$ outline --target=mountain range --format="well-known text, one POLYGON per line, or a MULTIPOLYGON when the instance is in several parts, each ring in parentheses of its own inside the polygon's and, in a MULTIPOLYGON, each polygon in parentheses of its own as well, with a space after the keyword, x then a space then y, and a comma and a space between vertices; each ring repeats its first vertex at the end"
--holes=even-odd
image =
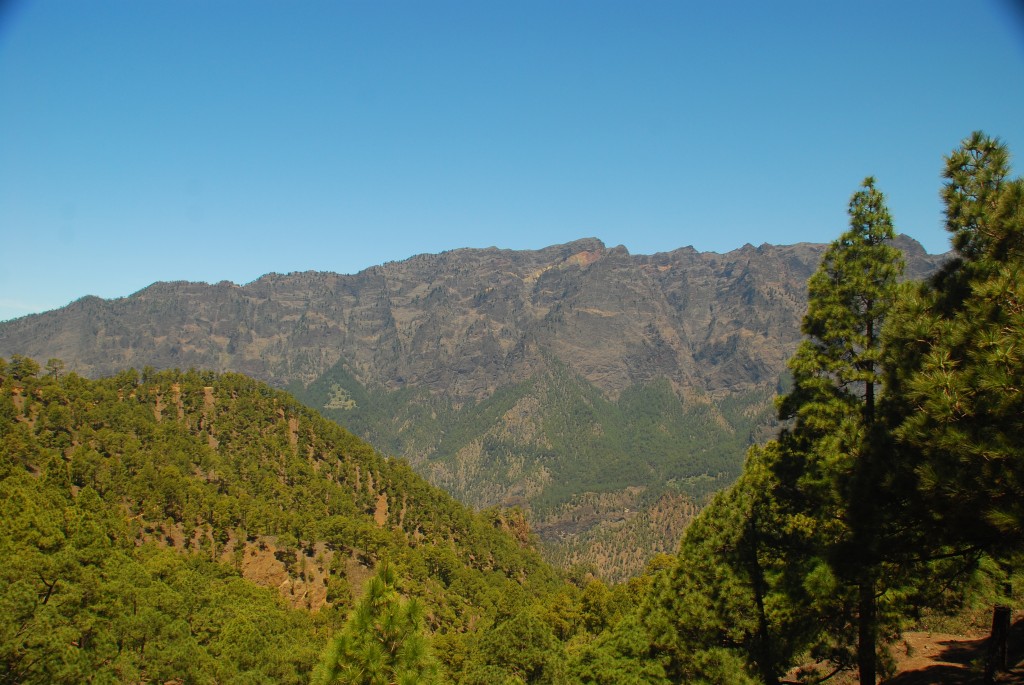
MULTIPOLYGON (((722 255, 688 248, 652 255, 635 255, 592 238, 538 250, 462 249, 378 265, 353 275, 319 272, 269 274, 249 284, 157 283, 128 297, 110 300, 87 296, 57 310, 0 323, 0 355, 63 359, 68 369, 87 377, 109 376, 127 368, 202 369, 239 372, 284 389, 391 455, 404 457, 418 471, 471 506, 522 505, 553 558, 591 565, 613 580, 636 572, 653 552, 671 550, 702 497, 735 478, 749 442, 774 429, 772 399, 785 379, 785 364, 800 339, 800 322, 806 306, 806 283, 827 245, 813 244, 746 246, 722 255)), ((936 269, 945 256, 927 254, 913 238, 899 236, 909 278, 921 278, 936 269)))

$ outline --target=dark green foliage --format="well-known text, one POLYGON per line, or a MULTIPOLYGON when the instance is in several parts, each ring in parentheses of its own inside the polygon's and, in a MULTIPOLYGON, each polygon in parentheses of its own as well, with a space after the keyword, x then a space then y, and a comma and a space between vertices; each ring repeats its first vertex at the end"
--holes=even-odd
POLYGON ((828 564, 840 591, 851 593, 824 632, 834 641, 831 660, 844 667, 846 645, 856 645, 856 659, 862 685, 874 685, 878 660, 876 644, 882 635, 884 612, 879 613, 879 604, 895 601, 904 594, 895 582, 901 564, 893 563, 906 541, 894 533, 907 516, 900 506, 907 496, 905 479, 893 476, 892 444, 878 410, 883 372, 881 335, 883 324, 894 305, 903 264, 899 251, 890 245, 895 233, 882 195, 869 177, 850 202, 850 229, 831 245, 808 285, 809 303, 802 329, 807 337, 790 362, 794 386, 780 404, 780 416, 796 423, 780 437, 780 458, 774 469, 780 485, 775 489, 785 515, 800 524, 812 521, 801 544, 828 564))
POLYGON ((562 646, 557 639, 550 625, 533 611, 524 611, 508 618, 487 630, 481 636, 476 649, 470 655, 472 666, 466 670, 459 682, 465 685, 491 685, 495 683, 525 683, 541 685, 555 685, 569 682, 562 646))
POLYGON ((777 443, 750 449, 742 476, 733 486, 716 496, 688 529, 673 569, 658 575, 641 614, 655 653, 666 658, 666 670, 673 679, 689 682, 747 682, 756 679, 773 684, 799 653, 812 645, 832 588, 821 588, 805 581, 815 575, 816 560, 786 548, 793 537, 772 494, 777 482, 771 470, 778 458, 777 443))
POLYGON ((34 378, 38 373, 40 369, 39 364, 31 358, 15 354, 11 358, 5 369, 6 376, 15 382, 25 382, 34 378))
POLYGON ((1006 255, 1006 250, 998 247, 1008 241, 1019 243, 1019 236, 1011 236, 1000 223, 1009 208, 1000 206, 1004 202, 1009 170, 1009 153, 1005 144, 976 130, 947 157, 943 175, 946 180, 942 192, 946 217, 946 228, 951 234, 951 243, 966 263, 971 263, 1006 255))
POLYGON ((651 658, 649 642, 646 638, 646 633, 635 614, 631 614, 618 623, 613 629, 602 632, 593 642, 582 649, 570 662, 570 671, 580 682, 589 685, 660 685, 669 683, 661 659, 651 658))
POLYGON ((821 264, 808 283, 808 311, 801 326, 806 338, 788 363, 793 375, 793 389, 781 400, 780 413, 784 419, 796 419, 798 431, 813 438, 821 434, 835 433, 839 424, 848 418, 870 424, 875 421, 875 391, 881 380, 880 356, 882 323, 895 301, 897 282, 904 266, 899 251, 890 245, 894 231, 882 194, 874 188, 874 179, 868 178, 850 202, 851 228, 832 244, 825 254, 821 264))
POLYGON ((1024 181, 1009 178, 1009 154, 1003 142, 976 131, 946 158, 944 197, 948 228, 960 256, 934 279, 918 288, 909 289, 889 344, 896 361, 890 382, 903 401, 893 409, 906 419, 898 431, 905 444, 918 451, 922 488, 949 543, 1004 556, 1016 555, 1024 538, 1024 465, 1021 438, 1024 433, 1024 361, 1021 357, 1024 329, 1024 181))

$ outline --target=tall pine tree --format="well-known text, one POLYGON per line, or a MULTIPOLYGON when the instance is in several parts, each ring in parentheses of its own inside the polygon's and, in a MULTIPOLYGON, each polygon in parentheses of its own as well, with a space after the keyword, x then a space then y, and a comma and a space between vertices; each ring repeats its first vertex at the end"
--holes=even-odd
POLYGON ((792 424, 776 441, 750 450, 742 477, 730 490, 718 496, 686 532, 674 571, 659 578, 645 606, 645 625, 652 642, 652 652, 665 660, 666 670, 672 678, 690 681, 719 681, 726 669, 742 667, 744 676, 774 685, 798 655, 809 649, 812 656, 838 670, 859 666, 862 684, 876 682, 878 643, 895 592, 888 583, 908 570, 896 561, 906 537, 900 525, 908 493, 914 492, 890 457, 887 430, 879 410, 882 375, 881 328, 893 304, 902 267, 901 253, 889 244, 895 233, 882 195, 869 177, 850 200, 850 228, 831 245, 809 283, 809 308, 802 327, 807 338, 789 362, 794 382, 792 391, 780 401, 780 415, 792 424))
POLYGON ((899 408, 905 420, 898 432, 905 444, 920 451, 922 491, 949 544, 964 551, 976 550, 1003 557, 1017 553, 1024 541, 1024 180, 1009 178, 1009 151, 1001 141, 976 131, 946 158, 943 198, 946 206, 946 226, 957 255, 940 274, 908 295, 889 335, 894 358, 889 386, 903 401, 899 408))
POLYGON ((780 417, 794 422, 780 437, 779 459, 773 468, 779 480, 776 495, 787 517, 794 542, 803 552, 810 551, 824 562, 814 577, 836 583, 840 609, 828 627, 833 646, 829 658, 841 666, 848 657, 858 665, 861 685, 876 683, 880 626, 878 599, 887 592, 882 573, 887 557, 885 530, 899 498, 886 491, 886 471, 891 465, 885 446, 886 434, 878 410, 882 373, 881 327, 893 305, 903 264, 900 252, 889 243, 895 237, 891 217, 873 178, 867 178, 849 202, 850 229, 832 243, 808 285, 809 305, 801 328, 806 337, 789 363, 794 383, 792 391, 780 401, 780 417))

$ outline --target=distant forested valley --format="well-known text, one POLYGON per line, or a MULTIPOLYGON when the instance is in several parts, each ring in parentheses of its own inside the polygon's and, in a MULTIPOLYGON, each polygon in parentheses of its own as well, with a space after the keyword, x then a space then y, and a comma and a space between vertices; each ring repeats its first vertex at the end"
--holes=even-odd
MULTIPOLYGON (((668 256, 635 263, 590 244, 508 267, 531 299, 484 288, 424 289, 386 286, 389 302, 353 302, 345 335, 377 343, 371 359, 326 354, 238 356, 254 365, 250 376, 209 365, 121 365, 116 372, 10 345, 45 328, 56 352, 72 338, 49 316, 0 330, 0 639, 0 683, 601 683, 772 684, 840 679, 872 685, 893 674, 904 630, 957 623, 970 613, 1019 600, 1024 527, 1024 180, 1011 174, 1008 148, 1001 140, 976 131, 944 158, 942 195, 953 254, 924 278, 907 277, 913 255, 900 248, 882 188, 869 176, 850 197, 848 229, 821 251, 806 279, 797 343, 778 374, 772 360, 782 348, 765 336, 708 334, 702 348, 682 343, 688 295, 666 284, 661 301, 637 286, 626 308, 659 312, 638 331, 594 328, 621 295, 614 287, 586 295, 581 285, 600 268, 634 270, 638 282, 672 272, 668 256), (456 320, 480 345, 441 349, 454 368, 429 366, 430 350, 456 320), (410 302, 473 300, 505 327, 470 321, 452 305, 426 316, 410 302), (571 366, 560 352, 599 335, 590 354, 571 366), (741 372, 727 373, 722 360, 745 359, 741 372), (712 368, 698 384, 688 362, 712 368), (431 392, 431 384, 458 386, 458 393, 431 392), (553 551, 538 535, 567 540, 553 551), (671 554, 642 553, 668 544, 671 554), (481 373, 473 359, 496 367, 481 373)), ((266 351, 284 339, 255 320, 233 339, 211 323, 209 337, 233 355, 250 342, 266 351)), ((735 302, 797 302, 781 281, 758 281, 751 271, 735 302)), ((95 355, 122 349, 114 318, 90 322, 95 355)), ((295 328, 306 342, 330 331, 327 315, 308 315, 295 328)), ((765 315, 764 330, 784 330, 783 318, 765 315)), ((516 261, 508 255, 474 253, 473 259, 516 261)), ((226 289, 219 305, 242 307, 226 289)))

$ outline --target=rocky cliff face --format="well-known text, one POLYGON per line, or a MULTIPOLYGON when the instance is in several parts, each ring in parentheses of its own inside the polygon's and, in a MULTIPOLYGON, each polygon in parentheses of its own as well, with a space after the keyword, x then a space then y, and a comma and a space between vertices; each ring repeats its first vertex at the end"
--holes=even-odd
MULTIPOLYGON (((84 376, 100 376, 127 367, 191 367, 238 371, 280 386, 312 383, 341 359, 361 384, 387 388, 420 387, 459 401, 485 398, 502 386, 531 377, 547 358, 558 359, 611 397, 635 384, 668 377, 677 388, 719 393, 774 383, 799 338, 799 322, 806 304, 805 285, 825 247, 817 244, 747 246, 726 254, 700 253, 690 248, 649 256, 631 255, 622 247, 608 248, 594 238, 534 251, 464 249, 376 266, 355 275, 311 272, 267 275, 247 285, 174 282, 155 284, 129 297, 113 300, 86 297, 61 309, 0 324, 0 355, 23 354, 40 359, 59 357, 84 376)), ((901 237, 913 278, 934 268, 941 258, 925 254, 915 241, 901 237)))

